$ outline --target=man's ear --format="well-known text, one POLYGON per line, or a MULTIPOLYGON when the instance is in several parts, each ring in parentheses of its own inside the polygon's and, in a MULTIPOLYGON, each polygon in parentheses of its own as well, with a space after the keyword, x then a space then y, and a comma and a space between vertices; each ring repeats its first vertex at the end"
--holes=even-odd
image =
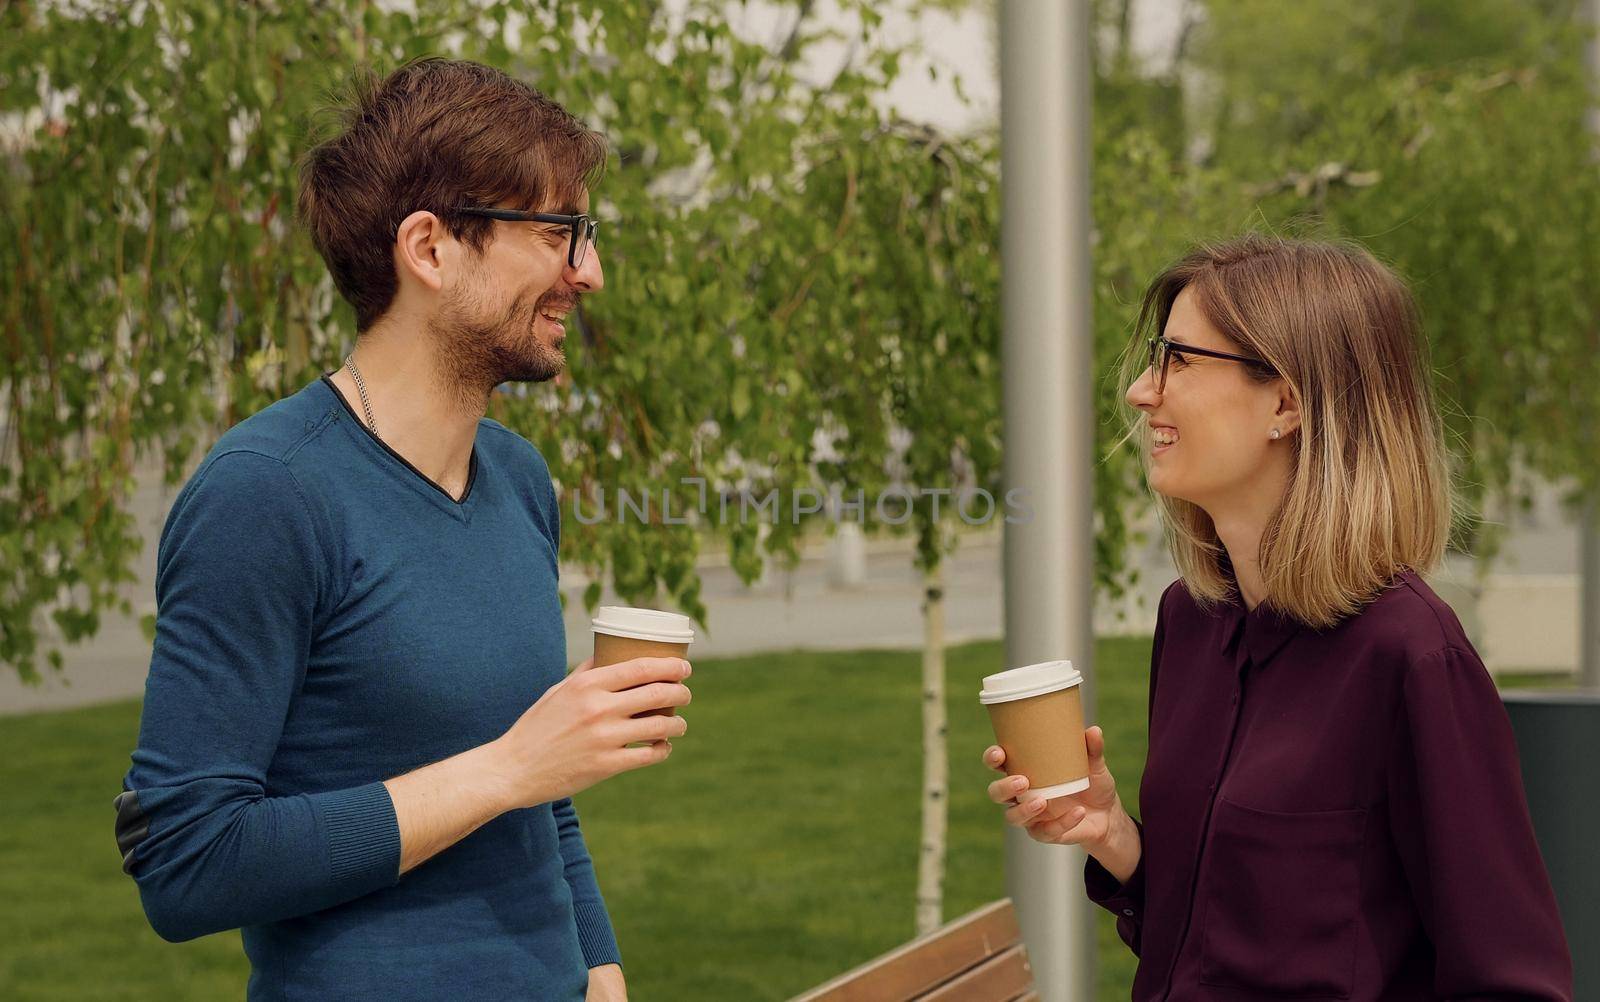
POLYGON ((402 278, 409 276, 430 291, 438 292, 443 286, 443 266, 450 255, 453 243, 439 219, 429 211, 417 211, 406 217, 397 228, 395 248, 396 265, 402 278))

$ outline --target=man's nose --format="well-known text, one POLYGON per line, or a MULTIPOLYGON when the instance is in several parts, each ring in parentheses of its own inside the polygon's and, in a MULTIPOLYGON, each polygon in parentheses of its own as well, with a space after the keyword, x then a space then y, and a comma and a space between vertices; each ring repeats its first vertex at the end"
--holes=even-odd
POLYGON ((586 293, 599 292, 604 286, 603 268, 598 247, 591 246, 576 269, 570 267, 566 269, 565 277, 568 283, 580 291, 586 293))

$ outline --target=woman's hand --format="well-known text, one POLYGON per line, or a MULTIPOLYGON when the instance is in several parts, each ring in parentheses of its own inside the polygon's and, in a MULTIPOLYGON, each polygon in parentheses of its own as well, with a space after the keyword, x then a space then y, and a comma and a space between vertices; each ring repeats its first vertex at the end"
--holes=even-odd
MULTIPOLYGON (((1114 779, 1105 763, 1103 732, 1098 725, 1084 731, 1088 754, 1089 786, 1083 791, 1047 800, 1037 795, 1029 796, 1028 781, 1024 776, 1004 776, 988 785, 989 798, 998 804, 1007 805, 1004 818, 1008 824, 1025 828, 1032 839, 1048 844, 1081 845, 1092 851, 1105 844, 1120 824, 1124 813, 1114 779)), ((984 764, 1003 772, 1005 753, 999 746, 990 746, 984 753, 984 764)))

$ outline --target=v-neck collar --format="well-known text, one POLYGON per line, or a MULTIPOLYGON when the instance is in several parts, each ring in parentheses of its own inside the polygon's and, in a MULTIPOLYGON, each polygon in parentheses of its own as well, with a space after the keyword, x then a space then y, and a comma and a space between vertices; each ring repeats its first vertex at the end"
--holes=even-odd
POLYGON ((469 473, 466 487, 461 499, 457 500, 445 489, 423 473, 376 435, 372 431, 350 405, 331 378, 332 373, 324 373, 320 381, 337 402, 365 438, 399 463, 418 480, 429 488, 453 511, 463 516, 469 511, 478 469, 478 453, 474 444, 469 460, 469 473))

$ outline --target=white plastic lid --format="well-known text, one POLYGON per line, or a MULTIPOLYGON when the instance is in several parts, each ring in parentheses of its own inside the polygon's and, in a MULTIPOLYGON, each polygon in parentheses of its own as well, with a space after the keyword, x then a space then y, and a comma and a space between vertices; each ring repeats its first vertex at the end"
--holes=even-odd
POLYGON ((979 702, 986 705, 1033 697, 1079 684, 1083 678, 1069 660, 1057 660, 1012 669, 984 677, 979 702))
POLYGON ((680 614, 641 608, 609 606, 600 608, 592 623, 593 631, 615 636, 668 643, 692 643, 695 637, 691 618, 680 614))

